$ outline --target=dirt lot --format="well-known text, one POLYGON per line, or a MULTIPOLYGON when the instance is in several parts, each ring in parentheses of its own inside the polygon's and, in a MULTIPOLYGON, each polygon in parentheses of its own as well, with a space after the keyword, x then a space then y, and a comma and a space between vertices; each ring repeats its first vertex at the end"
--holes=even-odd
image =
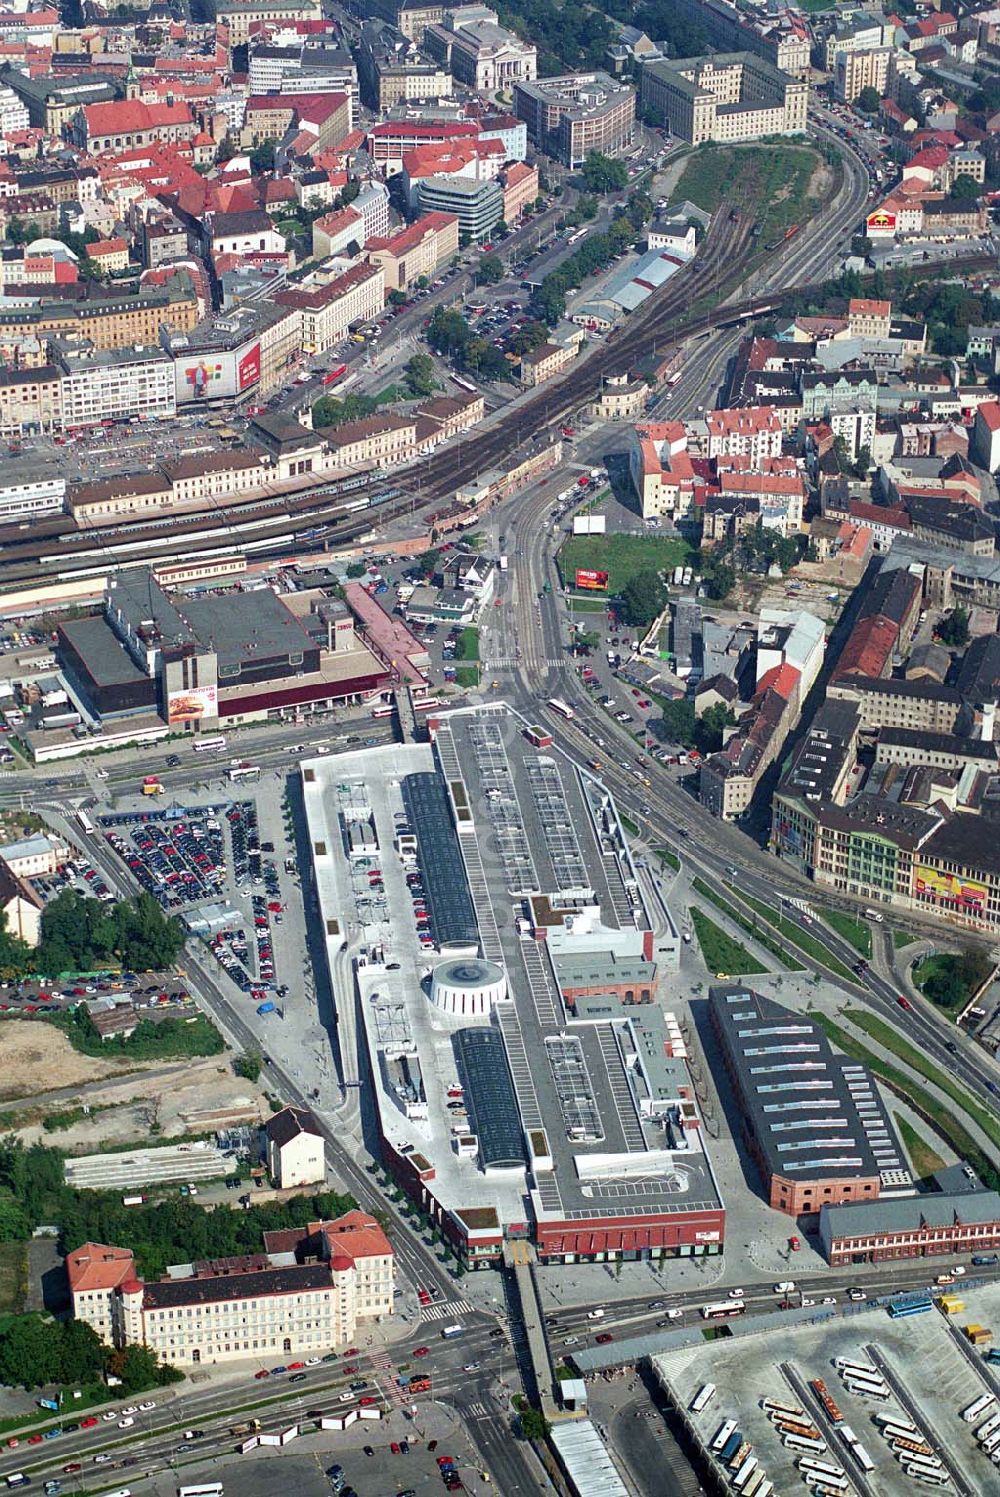
POLYGON ((72 1152, 92 1150, 104 1143, 133 1142, 153 1134, 171 1137, 189 1132, 201 1133, 266 1117, 271 1112, 259 1087, 233 1075, 228 1063, 220 1057, 173 1062, 117 1063, 80 1055, 60 1032, 48 1026, 11 1020, 0 1025, 0 1076, 11 1078, 0 1092, 0 1101, 31 1098, 33 1102, 0 1113, 0 1127, 6 1118, 27 1142, 46 1141, 72 1152), (93 1111, 69 1128, 50 1131, 41 1126, 45 1116, 73 1111, 84 1103, 93 1111))
POLYGON ((49 1091, 78 1086, 121 1072, 126 1062, 105 1061, 85 1056, 75 1050, 66 1036, 49 1024, 4 1019, 0 1029, 0 1101, 33 1096, 49 1091))

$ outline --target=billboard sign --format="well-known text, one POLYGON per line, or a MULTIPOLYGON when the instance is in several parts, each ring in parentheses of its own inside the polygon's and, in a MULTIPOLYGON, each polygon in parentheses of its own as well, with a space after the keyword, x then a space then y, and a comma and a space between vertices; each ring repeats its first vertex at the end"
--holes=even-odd
POLYGON ((917 864, 914 870, 914 888, 916 893, 931 897, 936 900, 978 910, 982 909, 986 902, 988 891, 985 885, 965 880, 956 875, 917 864))
POLYGON ((259 382, 261 369, 260 345, 256 342, 240 359, 237 368, 237 391, 241 394, 246 390, 259 382))
POLYGON ((595 570, 577 568, 575 575, 575 584, 577 588, 607 592, 609 576, 608 572, 595 570))
POLYGON ((868 215, 866 222, 868 235, 890 235, 895 234, 897 225, 897 217, 895 213, 882 209, 877 209, 868 215))
POLYGON ((218 686, 214 684, 180 690, 169 694, 167 704, 168 724, 194 723, 204 720, 215 720, 218 716, 218 686))

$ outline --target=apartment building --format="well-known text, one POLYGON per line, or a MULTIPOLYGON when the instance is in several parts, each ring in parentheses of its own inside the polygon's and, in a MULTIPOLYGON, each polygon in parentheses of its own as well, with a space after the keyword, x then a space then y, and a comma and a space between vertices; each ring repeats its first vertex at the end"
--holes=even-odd
POLYGON ((384 277, 381 265, 364 264, 354 266, 318 289, 299 288, 282 290, 274 295, 273 302, 299 312, 301 323, 301 340, 303 351, 310 353, 322 352, 340 342, 353 324, 369 320, 382 310, 384 303, 384 277))
POLYGON ((77 301, 43 301, 0 308, 0 340, 33 336, 40 338, 52 334, 90 340, 99 350, 137 345, 149 346, 156 343, 165 324, 177 331, 188 332, 195 328, 199 315, 198 299, 189 280, 183 288, 175 278, 169 289, 155 288, 118 296, 98 289, 99 295, 86 294, 77 301))
POLYGON ((518 161, 508 165, 500 175, 499 179, 503 196, 503 221, 509 225, 515 225, 523 214, 532 207, 539 196, 539 171, 537 166, 518 161))
POLYGON ((824 45, 824 58, 826 71, 834 73, 840 53, 854 51, 869 51, 877 49, 891 49, 895 39, 895 25, 882 13, 857 14, 850 20, 834 27, 826 38, 824 45))
POLYGON ((880 97, 884 97, 886 93, 892 49, 880 47, 872 49, 840 50, 836 58, 834 78, 834 91, 837 98, 846 103, 853 103, 866 88, 875 88, 880 97))
POLYGON ((639 498, 643 519, 666 517, 676 523, 690 513, 694 503, 694 470, 687 449, 687 434, 683 423, 676 421, 639 424, 630 434, 629 451, 629 469, 633 488, 639 498))
POLYGON ((848 305, 848 320, 850 336, 871 339, 888 339, 890 335, 891 317, 891 301, 861 298, 852 298, 848 305))
POLYGON ((522 355, 520 363, 520 380, 523 386, 530 387, 537 386, 556 376, 570 364, 580 350, 576 343, 566 345, 547 342, 522 355))
POLYGON ((780 458, 782 445, 782 426, 773 409, 769 407, 744 407, 746 408, 716 410, 707 414, 706 423, 708 430, 708 458, 714 458, 748 457, 752 468, 760 468, 765 459, 780 458))
POLYGON ((808 84, 779 71, 771 64, 746 52, 647 63, 641 70, 640 103, 662 121, 671 132, 694 146, 710 141, 733 143, 773 135, 802 134, 807 128, 808 84))
POLYGON ((711 46, 721 51, 746 51, 796 78, 807 80, 810 72, 810 36, 802 15, 795 11, 782 11, 773 15, 763 9, 741 10, 727 0, 671 0, 678 17, 703 30, 711 46))
POLYGON ((635 93, 603 72, 591 72, 517 83, 514 88, 514 112, 526 123, 529 139, 539 148, 571 168, 580 167, 591 150, 612 156, 620 155, 634 139, 635 93))
POLYGON ((448 97, 453 93, 453 80, 448 68, 420 49, 415 42, 394 27, 377 20, 368 20, 362 25, 357 54, 359 86, 362 101, 372 110, 381 113, 403 102, 448 97))
POLYGON ((55 366, 61 373, 62 424, 66 430, 95 425, 107 420, 142 419, 169 419, 176 415, 176 404, 173 360, 158 346, 99 350, 89 346, 54 339, 51 345, 55 366))
POLYGON ((475 180, 466 176, 436 174, 420 180, 417 192, 419 206, 423 213, 438 213, 455 216, 458 221, 460 235, 466 235, 470 241, 477 243, 486 240, 503 215, 503 193, 497 180, 475 180))
POLYGON ((393 290, 405 291, 421 277, 431 277, 459 252, 459 220, 456 214, 426 213, 408 226, 392 234, 370 238, 365 245, 366 259, 382 268, 386 295, 393 290))
POLYGON ((215 9, 215 19, 227 28, 230 48, 238 47, 248 42, 257 24, 279 22, 318 22, 322 20, 322 8, 320 0, 220 0, 215 9))
POLYGON ((61 382, 59 371, 50 365, 22 369, 0 368, 0 438, 15 440, 32 433, 49 433, 61 430, 62 420, 61 382))
POLYGON ((237 1257, 174 1265, 163 1279, 146 1284, 137 1276, 132 1252, 89 1243, 67 1262, 74 1308, 108 1342, 119 1347, 144 1343, 164 1361, 179 1366, 220 1363, 266 1356, 324 1352, 355 1340, 359 1324, 378 1322, 394 1312, 393 1249, 375 1219, 357 1210, 333 1221, 309 1223, 305 1228, 265 1233, 262 1251, 237 1257))

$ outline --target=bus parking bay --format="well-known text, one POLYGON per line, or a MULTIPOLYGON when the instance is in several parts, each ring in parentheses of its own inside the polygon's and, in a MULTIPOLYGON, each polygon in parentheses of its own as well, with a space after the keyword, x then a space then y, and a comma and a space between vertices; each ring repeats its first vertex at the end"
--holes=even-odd
MULTIPOLYGON (((877 1416, 898 1415, 900 1423, 915 1422, 920 1432, 914 1443, 924 1443, 960 1473, 966 1493, 993 1497, 1000 1488, 998 1470, 976 1444, 975 1431, 1000 1404, 992 1402, 976 1421, 964 1422, 961 1411, 998 1386, 985 1362, 985 1351, 968 1345, 964 1325, 1000 1326, 1000 1285, 992 1284, 961 1292, 965 1308, 949 1320, 936 1305, 926 1313, 891 1320, 885 1308, 864 1306, 813 1324, 740 1325, 706 1346, 678 1349, 652 1359, 650 1370, 699 1441, 709 1446, 725 1422, 733 1420, 779 1494, 803 1490, 798 1461, 814 1458, 843 1468, 851 1492, 868 1491, 882 1497, 897 1497, 931 1490, 925 1483, 910 1477, 879 1430, 877 1416), (769 1397, 803 1409, 829 1449, 823 1453, 787 1447, 759 1401, 769 1397), (849 1390, 835 1359, 879 1365, 869 1348, 875 1348, 889 1370, 889 1397, 884 1400, 849 1390), (841 1416, 875 1466, 865 1485, 863 1470, 808 1384, 820 1378, 841 1416), (689 1409, 707 1382, 717 1389, 698 1414, 689 1409), (893 1375, 916 1414, 893 1392, 893 1375)), ((962 1492, 953 1480, 943 1490, 962 1492)))

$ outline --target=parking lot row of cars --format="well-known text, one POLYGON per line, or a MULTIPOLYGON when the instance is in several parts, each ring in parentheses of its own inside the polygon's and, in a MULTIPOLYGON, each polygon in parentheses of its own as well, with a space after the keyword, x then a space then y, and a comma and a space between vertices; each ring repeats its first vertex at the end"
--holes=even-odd
POLYGON ((126 833, 110 829, 104 833, 108 843, 141 885, 166 911, 217 897, 225 887, 226 873, 221 823, 211 815, 200 818, 186 813, 185 818, 171 821, 153 821, 137 818, 136 825, 126 833))

